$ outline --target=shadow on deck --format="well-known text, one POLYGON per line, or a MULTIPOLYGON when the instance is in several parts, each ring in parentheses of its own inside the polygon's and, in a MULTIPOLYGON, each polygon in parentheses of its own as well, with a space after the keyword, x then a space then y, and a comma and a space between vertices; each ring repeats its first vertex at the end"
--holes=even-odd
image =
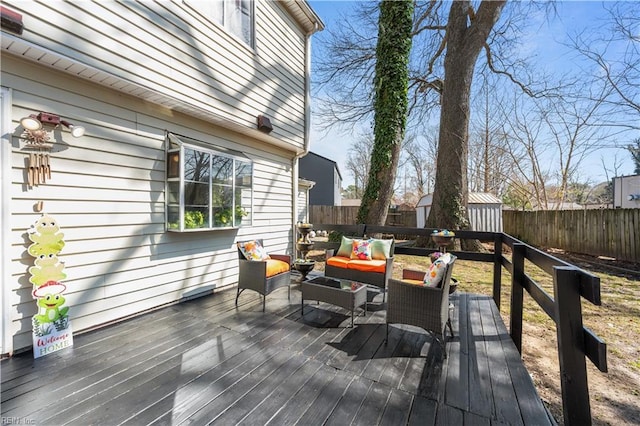
POLYGON ((366 316, 356 316, 355 327, 351 329, 349 312, 325 303, 305 305, 305 316, 301 317, 299 285, 293 284, 290 302, 285 288, 268 295, 265 314, 260 297, 254 292, 243 292, 238 309, 234 306, 235 288, 161 309, 102 329, 75 336, 73 346, 34 361, 31 351, 2 361, 2 416, 26 424, 48 425, 69 424, 179 424, 183 423, 231 425, 334 424, 390 425, 473 424, 552 424, 490 296, 461 293, 454 296, 453 337, 447 342, 448 359, 443 359, 440 346, 418 327, 390 325, 389 343, 385 345, 385 312, 381 296, 371 289, 373 302, 366 316))

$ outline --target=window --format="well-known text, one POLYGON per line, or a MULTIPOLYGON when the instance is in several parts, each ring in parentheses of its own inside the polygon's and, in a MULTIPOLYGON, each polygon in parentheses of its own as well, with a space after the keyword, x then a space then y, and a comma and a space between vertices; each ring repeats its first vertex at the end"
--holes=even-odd
POLYGON ((173 231, 190 231, 240 227, 251 225, 252 201, 252 162, 239 152, 220 147, 204 147, 196 141, 169 133, 167 139, 167 174, 166 203, 167 229, 173 231))
POLYGON ((188 2, 201 13, 216 23, 222 26, 229 32, 239 38, 249 46, 254 47, 254 0, 189 0, 188 2))

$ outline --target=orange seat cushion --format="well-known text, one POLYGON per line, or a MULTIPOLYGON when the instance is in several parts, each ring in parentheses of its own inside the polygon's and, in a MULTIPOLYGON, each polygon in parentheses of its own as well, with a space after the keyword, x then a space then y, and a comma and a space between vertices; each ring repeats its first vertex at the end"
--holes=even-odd
POLYGON ((425 285, 423 280, 406 279, 402 279, 402 282, 405 283, 415 285, 423 286, 425 285))
POLYGON ((385 273, 386 265, 386 261, 382 260, 361 260, 351 259, 348 264, 348 269, 353 269, 358 270, 364 272, 372 272, 385 273))
POLYGON ((329 265, 336 267, 347 269, 348 265, 351 260, 347 257, 338 256, 334 256, 328 259, 327 258, 326 264, 329 265))
POLYGON ((275 259, 267 259, 266 262, 267 263, 266 268, 266 277, 270 277, 290 270, 290 265, 283 261, 275 259))
POLYGON ((365 272, 372 272, 385 273, 386 267, 386 260, 364 260, 352 259, 340 256, 334 256, 326 260, 326 264, 331 266, 348 269, 353 269, 365 272))

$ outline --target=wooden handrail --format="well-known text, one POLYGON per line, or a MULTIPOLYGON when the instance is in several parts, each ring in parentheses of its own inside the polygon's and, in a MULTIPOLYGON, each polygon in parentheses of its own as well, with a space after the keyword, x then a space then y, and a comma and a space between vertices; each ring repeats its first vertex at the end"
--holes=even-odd
MULTIPOLYGON (((500 309, 501 273, 503 267, 511 274, 511 296, 509 318, 511 338, 520 352, 522 347, 523 297, 525 290, 540 307, 556 324, 564 421, 565 425, 578 424, 591 424, 591 418, 586 368, 586 359, 590 360, 600 371, 607 372, 606 343, 582 323, 581 297, 596 305, 601 305, 600 278, 588 272, 528 245, 507 234, 500 233, 454 230, 457 238, 494 242, 494 254, 452 251, 459 259, 493 263, 493 299, 500 309), (554 296, 550 295, 534 280, 525 273, 525 261, 531 262, 553 278, 554 296), (511 248, 513 254, 510 260, 502 254, 503 244, 511 248)), ((434 231, 429 228, 415 228, 363 225, 342 225, 316 224, 316 228, 336 231, 344 235, 393 234, 427 237, 434 231)), ((396 244, 394 253, 422 256, 427 256, 436 249, 420 248, 396 244)))

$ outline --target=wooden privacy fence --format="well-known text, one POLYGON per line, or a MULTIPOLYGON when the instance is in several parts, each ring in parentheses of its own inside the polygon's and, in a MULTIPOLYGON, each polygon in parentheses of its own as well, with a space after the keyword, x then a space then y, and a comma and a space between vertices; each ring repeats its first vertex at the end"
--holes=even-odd
POLYGON ((503 211, 504 232, 537 247, 546 248, 560 248, 570 252, 612 257, 620 260, 635 261, 640 261, 640 209, 591 209, 589 210, 530 211, 503 211))
MULTIPOLYGON (((335 224, 352 225, 357 223, 356 219, 359 207, 355 206, 339 206, 309 205, 309 222, 314 224, 318 223, 329 224, 335 224)), ((385 225, 390 226, 416 227, 416 215, 415 211, 390 211, 385 225)))

